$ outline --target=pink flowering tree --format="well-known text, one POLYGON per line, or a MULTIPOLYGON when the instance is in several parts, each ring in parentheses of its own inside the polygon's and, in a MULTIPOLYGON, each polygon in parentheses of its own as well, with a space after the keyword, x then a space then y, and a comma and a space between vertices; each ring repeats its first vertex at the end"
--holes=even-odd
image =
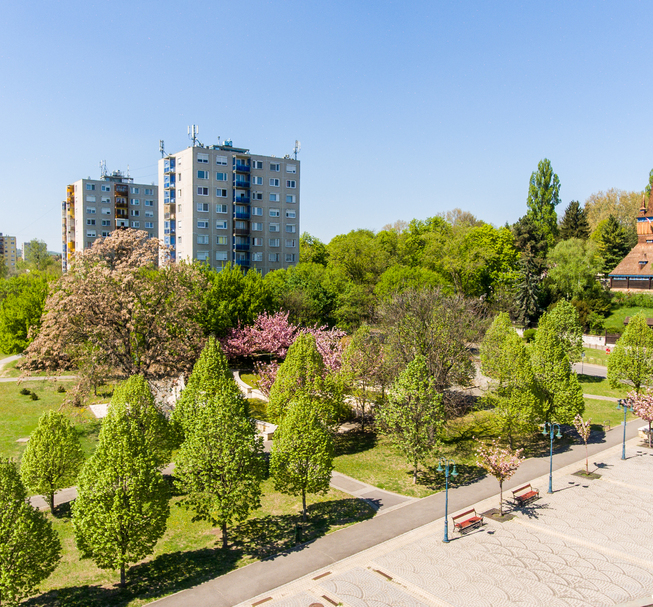
POLYGON ((220 341, 227 358, 241 357, 245 358, 257 355, 267 355, 273 359, 284 359, 288 349, 295 339, 299 331, 297 327, 288 321, 289 312, 278 312, 272 315, 265 312, 258 316, 253 325, 249 326, 240 325, 236 328, 230 330, 226 337, 220 341))
POLYGON ((502 448, 493 440, 491 447, 479 446, 477 453, 477 464, 482 467, 499 481, 500 489, 500 516, 503 516, 503 483, 512 477, 524 460, 521 456, 523 449, 513 451, 508 448, 502 448))
POLYGON ((591 430, 591 418, 585 421, 580 414, 577 414, 573 421, 576 429, 584 443, 586 448, 586 474, 589 475, 588 456, 588 441, 590 436, 591 430))
POLYGON ((261 392, 267 397, 269 397, 271 388, 275 381, 280 364, 275 361, 269 363, 265 363, 257 360, 254 364, 255 371, 260 378, 258 382, 258 386, 261 392))
POLYGON ((648 443, 649 449, 652 445, 651 429, 653 420, 653 393, 649 388, 646 392, 638 394, 636 391, 632 391, 627 394, 627 404, 632 407, 634 413, 640 418, 648 422, 648 443))
POLYGON ((337 328, 329 329, 325 326, 304 329, 302 332, 312 334, 315 339, 318 352, 322 355, 326 369, 331 372, 335 372, 339 371, 342 365, 343 353, 343 339, 347 333, 337 328))

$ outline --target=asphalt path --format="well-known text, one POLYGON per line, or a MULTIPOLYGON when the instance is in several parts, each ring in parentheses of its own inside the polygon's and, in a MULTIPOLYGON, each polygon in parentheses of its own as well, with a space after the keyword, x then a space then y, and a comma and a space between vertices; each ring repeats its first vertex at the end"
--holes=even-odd
POLYGON ((576 373, 581 374, 596 376, 606 378, 607 376, 607 367, 598 365, 590 364, 581 362, 579 363, 575 363, 571 366, 576 373))

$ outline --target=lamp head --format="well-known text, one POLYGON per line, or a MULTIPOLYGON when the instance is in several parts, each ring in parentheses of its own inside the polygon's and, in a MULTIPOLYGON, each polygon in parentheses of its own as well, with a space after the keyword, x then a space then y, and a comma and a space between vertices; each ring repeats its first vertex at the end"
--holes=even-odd
POLYGON ((542 435, 545 436, 547 435, 547 431, 546 424, 544 424, 543 428, 542 435))
POLYGON ((562 435, 559 429, 556 435, 556 438, 560 439, 561 437, 562 439, 562 435))
POLYGON ((440 460, 437 470, 437 472, 443 472, 442 464, 440 460))
POLYGON ((456 477, 458 475, 455 464, 454 463, 452 474, 453 477, 456 477))

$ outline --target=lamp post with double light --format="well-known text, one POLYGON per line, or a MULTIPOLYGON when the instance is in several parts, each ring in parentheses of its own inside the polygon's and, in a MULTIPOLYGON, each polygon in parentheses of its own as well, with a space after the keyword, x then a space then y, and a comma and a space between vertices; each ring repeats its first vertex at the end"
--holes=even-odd
POLYGON ((451 460, 445 458, 441 458, 438 465, 437 472, 445 472, 445 510, 444 533, 443 543, 449 543, 448 532, 448 481, 450 473, 450 466, 452 467, 451 476, 455 478, 458 474, 456 470, 456 464, 451 460))
POLYGON ((545 436, 550 433, 550 464, 549 485, 547 493, 552 494, 552 480, 553 448, 554 431, 557 426, 557 432, 554 436, 559 439, 563 437, 562 436, 560 430, 560 425, 556 423, 548 422, 543 423, 543 429, 542 434, 545 436))
POLYGON ((623 409, 624 413, 623 430, 623 438, 622 455, 621 459, 624 460, 626 459, 625 451, 626 435, 626 427, 627 413, 633 411, 632 406, 629 406, 627 399, 618 399, 617 410, 623 409))

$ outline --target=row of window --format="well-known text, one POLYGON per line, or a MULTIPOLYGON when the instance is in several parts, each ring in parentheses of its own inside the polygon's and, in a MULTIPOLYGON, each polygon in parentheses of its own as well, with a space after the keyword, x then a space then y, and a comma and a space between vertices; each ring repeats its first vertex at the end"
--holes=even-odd
MULTIPOLYGON (((243 181, 236 182, 236 186, 246 188, 252 185, 263 185, 263 178, 259 176, 253 176, 249 182, 243 181)), ((197 173, 197 178, 203 180, 210 180, 210 171, 198 170, 197 173)), ((229 181, 229 173, 217 172, 216 175, 216 181, 220 181, 225 182, 229 181)), ((280 187, 280 179, 276 178, 269 178, 269 185, 272 187, 280 187)), ((296 188, 296 180, 286 180, 286 187, 292 189, 296 188)))
MULTIPOLYGON (((197 186, 197 196, 210 196, 210 188, 197 186)), ((272 202, 280 202, 282 197, 277 193, 269 193, 269 200, 272 202)), ((263 192, 253 192, 251 196, 251 200, 263 200, 263 192)), ((216 189, 216 193, 215 196, 225 198, 228 196, 226 189, 216 189)), ((296 203, 296 195, 285 195, 286 203, 296 203)), ((181 191, 179 193, 181 197, 181 191)))
MULTIPOLYGON (((229 257, 229 252, 225 251, 216 251, 215 256, 215 261, 228 261, 229 257)), ((268 253, 268 261, 274 263, 280 262, 281 257, 281 253, 268 253)), ((200 261, 207 261, 209 258, 209 251, 197 251, 197 259, 200 261)), ((292 263, 296 262, 297 255, 293 253, 285 253, 285 263, 292 263)), ((263 262, 263 252, 252 253, 252 262, 263 262)))
MULTIPOLYGON (((254 222, 251 225, 251 231, 264 231, 264 223, 254 222)), ((197 228, 202 229, 209 229, 209 220, 197 220, 197 228)), ((216 223, 216 229, 228 229, 228 220, 218 220, 216 223)), ((280 223, 269 223, 269 232, 280 232, 280 223)), ((296 224, 285 224, 285 233, 296 233, 296 224)), ((247 225, 246 222, 242 222, 236 221, 235 224, 236 229, 247 229, 247 225)), ((181 222, 178 227, 181 228, 181 222)))
MULTIPOLYGON (((101 226, 106 227, 110 227, 112 223, 111 220, 106 220, 102 219, 101 222, 101 226)), ((96 226, 96 220, 94 219, 86 219, 86 226, 96 226)), ((144 222, 145 228, 152 229, 154 228, 154 222, 144 222)), ((140 221, 132 221, 132 227, 140 227, 140 221)))
MULTIPOLYGON (((144 206, 153 207, 154 205, 154 200, 150 199, 143 200, 144 206)), ((133 206, 140 206, 140 199, 131 199, 129 203, 133 206)), ((96 196, 86 196, 86 202, 92 202, 92 203, 96 202, 96 196)), ((100 202, 103 204, 111 204, 111 199, 102 197, 100 202)))
MULTIPOLYGON (((215 212, 219 214, 226 214, 230 211, 228 205, 224 204, 216 204, 215 212)), ((209 212, 210 208, 208 203, 196 203, 197 212, 209 212)), ((251 216, 263 216, 264 208, 255 206, 251 208, 251 216)), ((269 208, 269 217, 280 217, 281 213, 280 209, 274 208, 269 208)), ((285 217, 292 219, 296 218, 296 210, 285 210, 285 217)), ((241 207, 237 207, 237 212, 241 207)))
MULTIPOLYGON (((197 162, 203 164, 209 164, 209 154, 201 153, 197 153, 197 162)), ((253 169, 259 170, 263 170, 263 161, 252 160, 249 166, 253 169)), ((216 156, 216 165, 227 166, 228 164, 228 157, 224 156, 216 156)), ((275 172, 280 172, 281 168, 281 163, 270 163, 270 171, 275 172)), ((292 164, 286 164, 286 172, 289 173, 296 174, 296 165, 292 164)))
MULTIPOLYGON (((211 238, 207 235, 197 235, 197 244, 204 245, 209 244, 211 238)), ((229 237, 225 236, 216 236, 216 245, 229 245, 229 237)), ((296 239, 285 239, 285 248, 296 248, 297 244, 296 239)), ((268 239, 269 245, 267 246, 274 248, 281 246, 279 238, 268 239)), ((252 239, 252 246, 264 246, 264 238, 257 237, 252 239)), ((177 239, 181 243, 182 236, 177 239)))
MULTIPOLYGON (((154 195, 154 189, 152 188, 143 188, 143 195, 154 195)), ((86 183, 86 191, 95 191, 96 189, 95 184, 86 183)), ((104 185, 104 183, 101 187, 101 192, 110 192, 111 190, 110 185, 104 185)), ((131 187, 131 194, 140 194, 140 188, 138 187, 131 187)))
MULTIPOLYGON (((106 215, 111 215, 112 211, 111 208, 105 207, 101 207, 101 214, 106 215)), ((96 214, 96 207, 86 207, 86 213, 92 215, 96 214)), ((144 217, 154 217, 154 210, 144 210, 144 217)), ((131 215, 135 217, 140 216, 140 209, 131 209, 131 215)))
MULTIPOLYGON (((93 238, 97 237, 97 231, 88 229, 85 235, 89 238, 93 238)), ((100 235, 103 237, 107 237, 110 235, 111 231, 102 230, 100 235)), ((153 229, 153 224, 150 222, 145 222, 144 227, 147 229, 153 229)), ((140 228, 140 222, 131 222, 131 228, 140 228)))

